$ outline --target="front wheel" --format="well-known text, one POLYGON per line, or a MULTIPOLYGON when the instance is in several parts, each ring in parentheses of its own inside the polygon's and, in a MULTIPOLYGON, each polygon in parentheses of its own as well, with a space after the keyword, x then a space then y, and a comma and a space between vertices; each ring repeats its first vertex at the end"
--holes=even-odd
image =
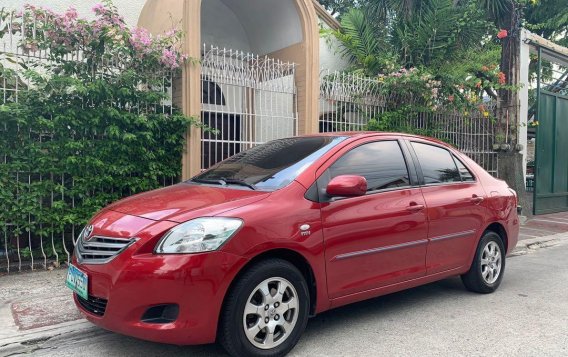
POLYGON ((219 341, 231 356, 282 356, 288 353, 297 343, 307 323, 309 304, 309 292, 303 275, 295 266, 285 260, 277 259, 271 259, 259 263, 253 266, 242 275, 231 290, 225 302, 222 314, 219 333, 219 341))
POLYGON ((480 293, 493 293, 499 286, 503 277, 505 266, 505 251, 503 243, 500 237, 497 233, 490 231, 486 231, 480 241, 478 245, 475 257, 471 267, 469 271, 461 277, 464 284, 468 290, 480 293))

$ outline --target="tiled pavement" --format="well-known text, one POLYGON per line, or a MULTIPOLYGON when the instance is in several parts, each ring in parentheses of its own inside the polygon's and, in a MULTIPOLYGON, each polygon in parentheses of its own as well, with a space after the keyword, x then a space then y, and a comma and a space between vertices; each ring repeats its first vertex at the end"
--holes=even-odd
POLYGON ((519 240, 529 239, 563 233, 568 231, 568 212, 561 212, 563 213, 558 213, 534 216, 530 218, 521 226, 519 240))

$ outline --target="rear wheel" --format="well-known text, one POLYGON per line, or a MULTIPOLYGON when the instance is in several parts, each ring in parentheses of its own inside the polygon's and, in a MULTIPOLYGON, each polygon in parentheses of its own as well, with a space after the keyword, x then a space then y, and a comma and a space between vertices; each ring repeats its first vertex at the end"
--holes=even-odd
POLYGON ((503 243, 500 236, 496 233, 492 231, 486 231, 480 241, 477 248, 473 263, 469 271, 461 277, 464 284, 468 290, 480 293, 493 293, 499 286, 503 277, 505 266, 505 251, 503 243))
POLYGON ((295 266, 284 260, 273 259, 260 262, 249 269, 239 278, 226 299, 222 314, 219 335, 220 342, 230 355, 237 356, 282 356, 288 353, 297 343, 307 323, 309 304, 309 292, 303 275, 295 266))

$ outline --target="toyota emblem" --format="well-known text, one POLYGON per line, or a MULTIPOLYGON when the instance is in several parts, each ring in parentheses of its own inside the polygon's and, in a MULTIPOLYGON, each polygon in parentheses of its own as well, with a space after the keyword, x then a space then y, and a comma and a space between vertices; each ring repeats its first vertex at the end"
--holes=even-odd
POLYGON ((89 225, 84 228, 83 238, 84 240, 88 240, 92 235, 94 230, 94 226, 93 225, 89 225))

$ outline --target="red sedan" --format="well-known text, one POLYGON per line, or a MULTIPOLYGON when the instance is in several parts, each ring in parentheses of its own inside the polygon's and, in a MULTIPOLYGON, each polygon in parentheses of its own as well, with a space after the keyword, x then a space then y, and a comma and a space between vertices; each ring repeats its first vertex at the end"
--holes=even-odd
POLYGON ((220 342, 232 356, 281 356, 289 352, 299 340, 309 317, 329 309, 443 279, 460 275, 467 289, 480 293, 490 293, 496 290, 503 279, 506 255, 516 246, 519 229, 516 194, 504 182, 494 178, 466 156, 444 143, 428 138, 393 133, 339 133, 276 140, 237 154, 188 181, 174 186, 133 196, 109 206, 96 215, 80 235, 66 284, 74 290, 75 303, 91 322, 109 330, 147 340, 182 345, 220 342))

